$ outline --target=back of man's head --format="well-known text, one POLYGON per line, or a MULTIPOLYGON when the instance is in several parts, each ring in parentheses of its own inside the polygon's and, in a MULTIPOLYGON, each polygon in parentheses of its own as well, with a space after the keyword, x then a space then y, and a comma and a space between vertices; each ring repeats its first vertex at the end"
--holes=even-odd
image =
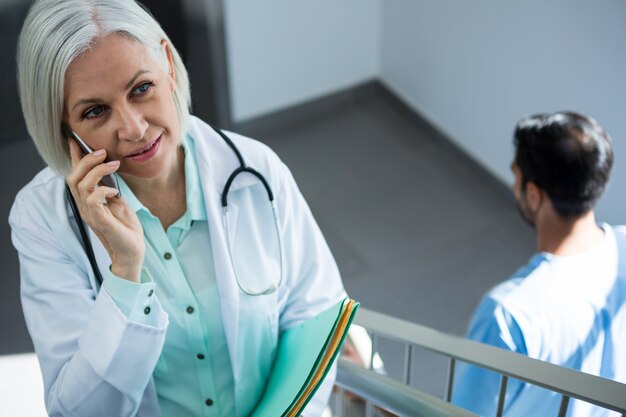
POLYGON ((565 218, 577 217, 591 210, 602 194, 609 177, 613 162, 613 154, 611 140, 608 134, 591 118, 571 112, 561 112, 553 114, 539 114, 524 118, 517 124, 514 135, 515 155, 515 163, 521 172, 523 189, 530 180, 546 192, 557 214, 565 218))

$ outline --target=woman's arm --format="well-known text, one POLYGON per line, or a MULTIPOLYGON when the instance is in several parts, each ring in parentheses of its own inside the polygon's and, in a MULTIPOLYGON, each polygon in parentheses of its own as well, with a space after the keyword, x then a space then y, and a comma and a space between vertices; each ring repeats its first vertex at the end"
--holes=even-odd
POLYGON ((119 309, 106 291, 101 290, 96 298, 89 283, 86 256, 81 260, 70 254, 80 244, 67 224, 54 224, 54 215, 46 214, 48 208, 38 207, 36 202, 27 202, 23 196, 18 196, 10 214, 13 243, 19 253, 22 303, 26 320, 40 363, 44 380, 47 411, 52 416, 132 416, 136 414, 162 348, 167 324, 167 316, 155 297, 151 305, 152 312, 157 318, 155 327, 129 321, 119 309))

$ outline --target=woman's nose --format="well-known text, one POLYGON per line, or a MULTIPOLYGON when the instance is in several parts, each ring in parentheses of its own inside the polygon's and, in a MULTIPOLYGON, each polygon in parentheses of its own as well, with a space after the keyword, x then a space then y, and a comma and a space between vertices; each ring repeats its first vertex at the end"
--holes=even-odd
POLYGON ((117 135, 120 140, 136 142, 142 140, 149 125, 141 112, 131 106, 126 106, 122 108, 118 108, 118 122, 117 135))

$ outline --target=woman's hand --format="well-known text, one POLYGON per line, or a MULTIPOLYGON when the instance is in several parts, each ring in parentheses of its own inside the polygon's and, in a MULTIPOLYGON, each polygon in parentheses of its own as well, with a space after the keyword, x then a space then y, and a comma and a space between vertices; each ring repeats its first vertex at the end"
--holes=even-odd
POLYGON ((142 227, 136 214, 122 198, 114 198, 119 192, 115 189, 98 184, 104 176, 112 174, 119 168, 120 161, 113 161, 104 163, 106 153, 105 149, 83 156, 79 147, 73 140, 69 139, 72 166, 72 170, 67 178, 67 182, 76 202, 83 220, 96 234, 109 254, 112 262, 111 270, 115 275, 133 282, 139 282, 145 251, 145 246, 142 227))

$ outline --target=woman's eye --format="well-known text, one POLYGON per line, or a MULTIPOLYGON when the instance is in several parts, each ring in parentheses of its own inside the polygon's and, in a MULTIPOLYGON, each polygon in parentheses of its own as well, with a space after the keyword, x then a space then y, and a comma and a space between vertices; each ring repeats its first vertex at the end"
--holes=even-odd
POLYGON ((99 117, 104 111, 104 107, 100 105, 99 105, 92 107, 85 112, 83 114, 83 118, 89 119, 93 119, 99 117))
POLYGON ((136 87, 132 92, 132 95, 141 95, 147 92, 153 86, 153 82, 145 82, 136 87))

